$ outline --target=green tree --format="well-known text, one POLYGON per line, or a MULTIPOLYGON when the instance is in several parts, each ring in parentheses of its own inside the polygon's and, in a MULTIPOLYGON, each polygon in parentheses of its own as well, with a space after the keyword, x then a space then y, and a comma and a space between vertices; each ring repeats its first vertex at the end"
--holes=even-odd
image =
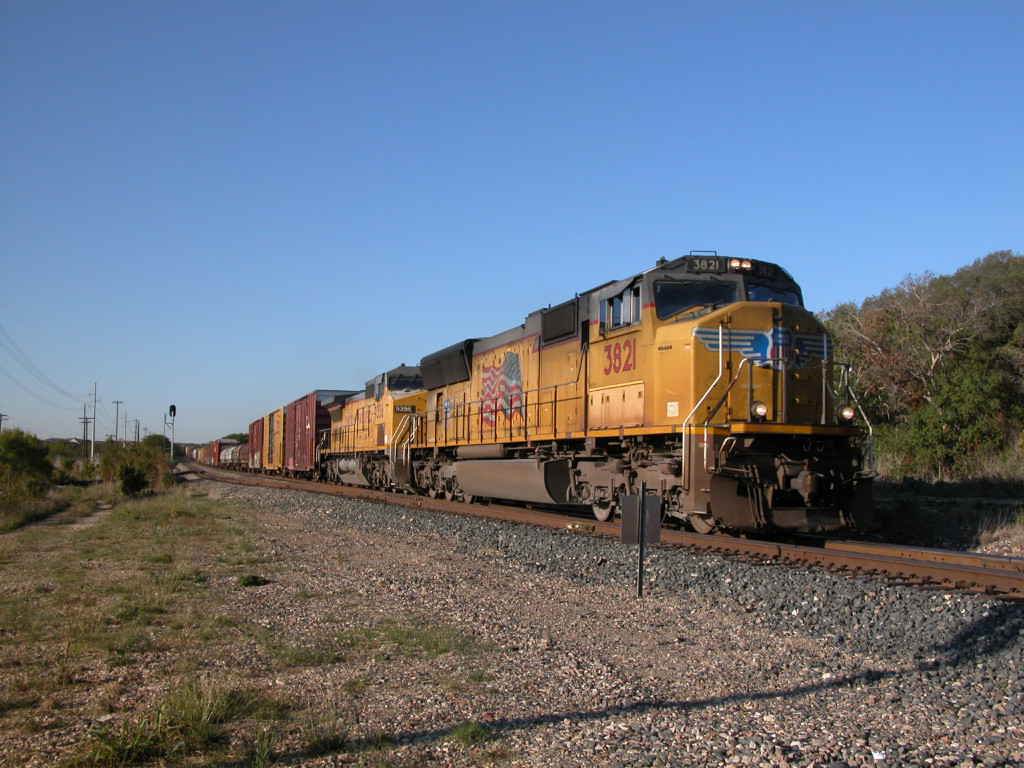
POLYGON ((1006 448, 1013 430, 1009 427, 1020 422, 1020 408, 1012 394, 1012 380, 999 365, 994 353, 980 353, 972 356, 965 356, 961 363, 944 374, 934 398, 911 414, 906 425, 900 429, 906 473, 941 480, 954 479, 963 475, 976 456, 993 455, 1006 448))
POLYGON ((958 355, 966 352, 984 331, 983 316, 998 303, 992 295, 973 296, 957 290, 948 280, 926 273, 919 276, 907 276, 898 286, 868 299, 858 308, 851 304, 842 304, 827 313, 824 318, 835 340, 839 359, 852 361, 854 379, 874 407, 874 416, 885 421, 905 421, 915 410, 936 396, 939 378, 946 366, 958 355))
POLYGON ((906 277, 899 285, 867 299, 860 305, 844 302, 823 316, 836 344, 836 359, 851 364, 853 383, 874 423, 879 427, 877 445, 882 462, 894 472, 952 480, 979 465, 979 458, 991 457, 1007 449, 1022 430, 1024 390, 1024 257, 1007 251, 994 252, 949 276, 926 274, 906 277))
POLYGON ((41 496, 52 486, 53 466, 49 460, 47 445, 37 438, 18 429, 9 429, 0 434, 0 499, 6 503, 41 496))

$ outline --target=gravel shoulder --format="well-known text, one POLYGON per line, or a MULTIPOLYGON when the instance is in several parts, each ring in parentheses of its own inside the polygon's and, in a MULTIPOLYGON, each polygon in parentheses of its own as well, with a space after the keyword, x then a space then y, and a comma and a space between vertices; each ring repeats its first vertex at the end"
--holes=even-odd
MULTIPOLYGON (((636 599, 634 548, 589 536, 424 512, 379 503, 193 481, 192 488, 233 502, 232 518, 254 543, 264 583, 240 590, 231 579, 209 584, 225 626, 257 627, 219 652, 203 674, 242 679, 286 701, 328 702, 354 726, 348 744, 313 757, 295 727, 287 724, 275 745, 276 764, 314 766, 609 766, 1024 766, 1024 608, 1019 604, 663 549, 650 550, 645 599, 636 599), (326 661, 280 664, 267 654, 277 638, 294 651, 330 643, 341 651, 326 661), (444 628, 451 646, 428 653, 406 642, 417 627, 444 628), (453 728, 473 723, 475 739, 454 738, 453 728), (371 751, 355 747, 387 741, 388 747, 371 751)), ((44 766, 89 728, 98 709, 89 698, 116 684, 121 703, 110 716, 114 722, 158 692, 182 659, 154 655, 116 672, 62 716, 75 724, 25 737, 0 734, 0 757, 30 754, 24 765, 44 766)))
MULTIPOLYGON (((291 564, 280 580, 261 589, 257 599, 235 607, 294 625, 313 627, 337 598, 373 607, 384 617, 411 610, 469 633, 489 649, 469 659, 452 654, 429 662, 375 656, 361 669, 317 669, 317 684, 326 688, 357 675, 369 682, 360 702, 365 727, 392 735, 400 744, 389 756, 392 764, 469 765, 496 763, 521 766, 798 765, 1024 765, 1024 611, 1019 605, 940 592, 927 592, 836 575, 746 564, 711 556, 661 550, 652 552, 645 599, 635 599, 633 550, 617 543, 581 536, 303 494, 273 494, 247 488, 218 485, 220 494, 245 501, 268 546, 291 564), (444 738, 453 725, 466 721, 484 724, 496 740, 467 750, 444 738), (290 599, 298 588, 324 596, 324 603, 290 599)), ((345 763, 339 755, 321 760, 322 765, 345 763)))

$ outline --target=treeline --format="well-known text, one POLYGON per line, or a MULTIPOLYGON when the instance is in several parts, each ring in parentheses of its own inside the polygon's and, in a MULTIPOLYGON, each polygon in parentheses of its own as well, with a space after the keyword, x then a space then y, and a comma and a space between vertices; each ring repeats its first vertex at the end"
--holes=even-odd
POLYGON ((990 254, 950 275, 924 274, 906 277, 900 284, 860 303, 844 303, 823 314, 836 344, 836 359, 852 364, 852 380, 860 402, 874 427, 877 466, 882 475, 894 478, 909 476, 927 480, 996 479, 1023 479, 1024 399, 1024 256, 1006 250, 990 254))

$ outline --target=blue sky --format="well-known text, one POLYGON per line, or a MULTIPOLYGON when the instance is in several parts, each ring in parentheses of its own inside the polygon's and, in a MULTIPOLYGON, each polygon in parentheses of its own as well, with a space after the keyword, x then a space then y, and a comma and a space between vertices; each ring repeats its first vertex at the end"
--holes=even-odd
POLYGON ((948 273, 994 250, 1024 251, 1024 2, 958 2, 77 2, 0 0, 0 327, 0 412, 15 426, 44 437, 80 435, 81 395, 99 387, 98 436, 114 433, 114 401, 146 430, 160 432, 167 405, 177 404, 177 440, 206 441, 229 433, 314 388, 360 388, 370 376, 465 338, 490 335, 518 324, 528 312, 698 248, 778 262, 794 274, 812 311, 875 295, 910 274, 948 273))

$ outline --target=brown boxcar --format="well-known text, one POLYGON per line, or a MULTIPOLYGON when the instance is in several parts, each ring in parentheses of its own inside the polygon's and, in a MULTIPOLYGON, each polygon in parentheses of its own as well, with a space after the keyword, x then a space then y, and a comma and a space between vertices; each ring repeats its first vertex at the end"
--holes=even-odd
POLYGON ((316 468, 317 446, 320 434, 330 429, 331 421, 327 406, 332 403, 341 401, 356 393, 351 390, 315 390, 285 406, 285 426, 284 469, 287 474, 302 476, 312 476, 316 468))
POLYGON ((247 466, 250 471, 263 471, 264 443, 264 434, 265 418, 261 418, 252 422, 249 426, 249 449, 247 466))

